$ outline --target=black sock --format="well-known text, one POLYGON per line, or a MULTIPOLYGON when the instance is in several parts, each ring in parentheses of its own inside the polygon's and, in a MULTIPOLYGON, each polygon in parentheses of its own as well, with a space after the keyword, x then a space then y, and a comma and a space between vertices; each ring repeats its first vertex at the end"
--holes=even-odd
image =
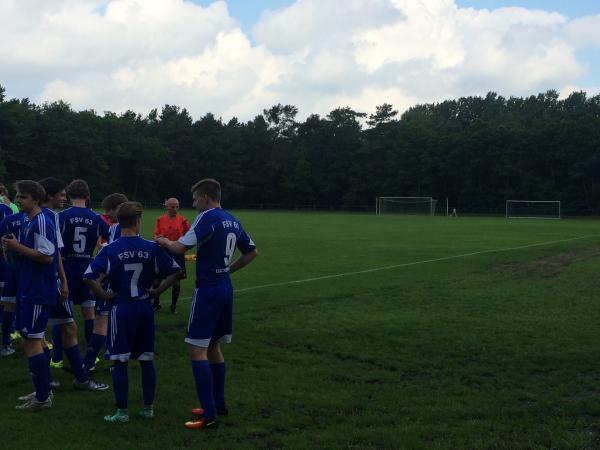
POLYGON ((175 309, 177 303, 181 288, 179 285, 177 285, 172 287, 172 294, 171 309, 175 309))

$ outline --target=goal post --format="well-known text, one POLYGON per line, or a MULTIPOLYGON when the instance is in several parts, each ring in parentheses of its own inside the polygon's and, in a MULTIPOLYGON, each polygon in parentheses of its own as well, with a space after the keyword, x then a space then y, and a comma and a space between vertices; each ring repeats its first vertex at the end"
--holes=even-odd
POLYGON ((431 197, 402 197, 382 196, 380 197, 376 197, 376 202, 375 209, 376 215, 389 214, 401 214, 424 215, 434 216, 436 207, 437 201, 431 197))
POLYGON ((516 218, 531 219, 561 219, 561 202, 556 200, 506 200, 506 218, 512 219, 516 218))

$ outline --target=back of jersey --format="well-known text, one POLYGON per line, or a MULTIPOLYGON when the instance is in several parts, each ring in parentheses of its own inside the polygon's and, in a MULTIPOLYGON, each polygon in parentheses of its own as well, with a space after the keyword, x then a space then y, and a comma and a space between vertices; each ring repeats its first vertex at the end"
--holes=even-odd
POLYGON ((165 277, 180 270, 171 257, 154 242, 146 240, 138 236, 122 236, 116 241, 104 247, 91 264, 85 274, 86 278, 96 279, 100 274, 104 273, 112 291, 117 293, 116 300, 143 300, 149 298, 149 291, 155 279, 165 277))
POLYGON ((214 208, 199 214, 191 228, 179 241, 188 247, 197 246, 196 269, 196 285, 209 284, 229 277, 229 265, 237 247, 243 254, 255 249, 254 243, 243 229, 239 221, 233 216, 221 208, 214 208))
POLYGON ((71 207, 59 213, 60 230, 62 235, 64 246, 61 253, 64 258, 71 259, 79 259, 88 260, 92 258, 99 236, 108 239, 109 232, 108 226, 100 217, 100 216, 88 208, 75 207, 71 207))

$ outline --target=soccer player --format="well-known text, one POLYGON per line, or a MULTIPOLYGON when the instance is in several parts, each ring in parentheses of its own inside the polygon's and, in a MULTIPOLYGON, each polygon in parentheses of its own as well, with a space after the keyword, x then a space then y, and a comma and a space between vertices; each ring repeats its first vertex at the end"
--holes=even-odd
POLYGON ((129 422, 128 405, 128 359, 137 359, 140 363, 142 375, 142 388, 144 400, 144 408, 140 414, 146 418, 154 418, 153 406, 156 386, 156 374, 154 364, 154 314, 150 299, 154 295, 158 295, 173 284, 180 275, 181 270, 169 255, 154 242, 139 237, 142 212, 142 205, 136 202, 125 202, 118 208, 118 219, 121 226, 121 238, 103 248, 90 265, 85 274, 85 281, 96 296, 112 303, 109 328, 110 334, 106 358, 114 361, 112 373, 117 409, 116 414, 104 416, 104 420, 113 423, 129 422), (110 285, 112 292, 105 291, 98 280, 103 277, 110 285), (156 291, 152 291, 151 287, 157 278, 166 278, 156 291))
POLYGON ((2 203, 11 208, 12 213, 18 213, 19 211, 18 207, 12 202, 7 189, 3 184, 0 184, 0 203, 2 203))
MULTIPOLYGON (((88 371, 93 370, 100 351, 105 344, 108 330, 108 319, 111 307, 111 304, 100 298, 96 298, 96 313, 93 330, 92 339, 92 344, 88 347, 84 363, 88 371)), ((106 243, 113 243, 120 235, 120 226, 117 220, 117 211, 120 204, 128 201, 127 197, 123 194, 119 193, 113 193, 103 199, 102 206, 106 212, 105 216, 99 216, 110 226, 107 240, 102 236, 100 240, 106 243)), ((106 288, 111 289, 107 284, 106 288)))
MULTIPOLYGON (((179 201, 175 198, 168 198, 165 203, 167 213, 157 218, 153 235, 154 239, 161 236, 165 237, 172 241, 176 241, 186 233, 191 228, 186 218, 178 214, 179 208, 179 201)), ((177 281, 172 288, 170 309, 172 313, 176 313, 176 307, 180 292, 180 282, 177 281)), ((186 273, 185 266, 185 255, 174 254, 172 256, 182 269, 185 278, 186 273)), ((159 298, 155 296, 154 309, 158 311, 161 307, 159 298)))
POLYGON ((203 179, 192 186, 193 205, 199 213, 189 231, 177 241, 171 241, 163 237, 158 237, 157 242, 171 253, 184 254, 189 248, 197 247, 196 271, 196 288, 193 294, 187 336, 185 340, 189 348, 197 395, 203 410, 201 418, 184 423, 188 429, 218 429, 217 415, 228 415, 225 399, 225 362, 219 343, 230 343, 232 335, 232 318, 233 290, 230 279, 230 274, 242 268, 252 261, 258 254, 256 247, 237 219, 220 207, 221 189, 219 182, 213 179, 203 179), (235 261, 230 262, 237 246, 241 254, 235 261))
POLYGON ((14 234, 2 236, 3 249, 18 253, 22 258, 20 263, 17 299, 17 326, 23 339, 23 348, 28 360, 29 369, 36 393, 16 409, 27 409, 48 408, 52 406, 50 395, 50 372, 49 361, 42 344, 45 330, 51 310, 56 300, 56 251, 57 243, 54 226, 46 222, 46 216, 42 214, 40 205, 45 197, 45 191, 39 183, 31 180, 22 180, 15 184, 17 191, 16 199, 20 210, 26 214, 28 220, 24 226, 19 241, 14 234))
POLYGON ((61 287, 57 293, 55 305, 50 312, 49 323, 55 326, 53 332, 55 340, 54 345, 56 350, 57 344, 67 356, 71 365, 71 370, 74 376, 73 385, 74 389, 97 391, 102 391, 109 388, 108 384, 98 383, 89 377, 82 358, 78 343, 77 334, 78 330, 69 299, 69 292, 66 288, 68 284, 59 252, 64 246, 59 226, 58 214, 49 208, 61 208, 66 200, 65 182, 52 178, 45 178, 39 182, 46 191, 46 197, 42 212, 45 216, 47 225, 54 227, 57 244, 56 252, 57 268, 57 285, 61 287), (55 333, 57 324, 59 326, 57 336, 55 333))
MULTIPOLYGON (((4 357, 12 355, 15 351, 11 345, 11 338, 15 331, 14 327, 16 306, 16 298, 18 283, 17 258, 13 252, 7 251, 0 255, 0 263, 3 267, 2 276, 0 279, 0 309, 2 309, 2 344, 0 350, 0 356, 4 357)), ((7 213, 0 222, 0 236, 15 234, 18 240, 23 222, 23 213, 12 214, 12 210, 8 211, 0 205, 0 217, 7 213)))
POLYGON ((87 370, 93 368, 97 356, 106 341, 106 332, 102 333, 102 329, 106 330, 107 320, 106 315, 100 315, 97 322, 104 322, 96 325, 95 308, 96 302, 83 280, 83 276, 93 257, 99 238, 109 241, 109 227, 101 217, 86 206, 91 196, 88 183, 84 180, 76 179, 67 186, 66 191, 72 203, 71 207, 59 213, 59 226, 64 244, 62 251, 63 262, 69 288, 69 300, 80 306, 85 323, 87 346, 85 365, 87 370), (95 328, 99 333, 94 332, 95 328))

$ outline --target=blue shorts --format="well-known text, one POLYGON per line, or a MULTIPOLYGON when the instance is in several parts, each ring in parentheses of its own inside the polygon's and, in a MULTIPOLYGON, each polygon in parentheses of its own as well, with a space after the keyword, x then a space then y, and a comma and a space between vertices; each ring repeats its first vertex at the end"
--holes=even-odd
POLYGON ((83 281, 83 276, 91 261, 87 259, 76 260, 74 259, 65 259, 63 263, 64 268, 69 290, 69 300, 75 304, 84 307, 94 307, 96 300, 90 292, 89 288, 83 281))
POLYGON ((16 327, 23 338, 38 339, 43 338, 47 326, 50 313, 52 307, 48 305, 28 303, 18 302, 16 310, 16 327))
POLYGON ((150 361, 154 359, 154 342, 155 338, 154 311, 151 303, 148 299, 135 301, 118 299, 112 306, 109 317, 107 341, 107 350, 105 354, 106 359, 125 362, 131 359, 150 361))
POLYGON ((233 289, 230 280, 226 279, 214 285, 197 287, 192 298, 192 302, 188 324, 188 330, 185 342, 192 345, 200 347, 208 347, 212 339, 223 343, 227 343, 231 342, 232 334, 232 323, 233 289))
POLYGON ((96 316, 108 316, 113 305, 113 302, 107 302, 107 301, 96 298, 95 299, 95 310, 96 316))
POLYGON ((56 303, 51 309, 48 323, 52 326, 55 325, 59 325, 74 322, 74 317, 71 302, 67 301, 63 301, 59 298, 56 303))
POLYGON ((7 303, 16 303, 16 298, 18 287, 18 269, 14 266, 8 264, 5 268, 5 272, 4 285, 2 293, 1 301, 7 303))

